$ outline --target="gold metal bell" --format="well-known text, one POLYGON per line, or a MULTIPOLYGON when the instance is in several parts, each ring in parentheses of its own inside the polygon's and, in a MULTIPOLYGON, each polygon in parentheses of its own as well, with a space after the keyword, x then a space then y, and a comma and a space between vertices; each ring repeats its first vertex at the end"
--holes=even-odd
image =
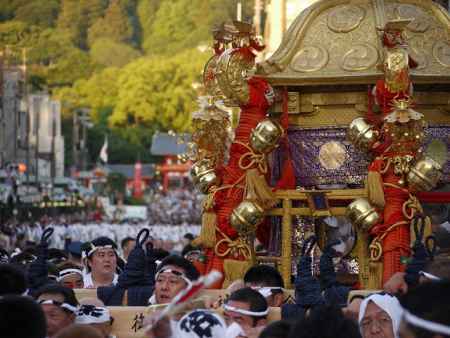
POLYGON ((377 211, 369 202, 366 198, 359 198, 354 201, 347 206, 346 213, 346 217, 350 220, 352 224, 363 229, 369 229, 380 221, 380 216, 377 211))
POLYGON ((437 184, 442 176, 442 166, 437 162, 429 157, 425 157, 417 162, 410 170, 407 177, 408 181, 410 187, 417 191, 428 191, 434 188, 437 184))
POLYGON ((192 179, 194 184, 202 193, 207 194, 210 188, 216 185, 219 185, 220 181, 219 177, 217 175, 211 165, 211 161, 204 159, 193 164, 190 171, 192 179))
POLYGON ((255 232, 257 227, 263 220, 265 215, 264 210, 257 202, 248 200, 244 200, 234 209, 230 217, 230 223, 237 232, 241 234, 246 234, 255 232))
POLYGON ((349 126, 347 132, 347 137, 358 149, 366 150, 370 149, 377 140, 378 134, 373 128, 373 126, 367 123, 364 118, 360 117, 352 121, 349 126))
POLYGON ((250 139, 250 145, 253 150, 257 153, 267 153, 273 150, 277 145, 280 139, 284 132, 280 124, 270 119, 265 119, 258 123, 256 127, 252 132, 250 139))

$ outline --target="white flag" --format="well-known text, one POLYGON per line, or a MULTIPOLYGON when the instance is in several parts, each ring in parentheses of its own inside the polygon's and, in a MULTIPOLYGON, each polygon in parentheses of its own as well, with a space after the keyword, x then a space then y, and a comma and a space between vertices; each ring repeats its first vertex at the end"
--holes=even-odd
POLYGON ((100 154, 99 156, 101 160, 105 163, 109 162, 108 161, 108 140, 106 136, 105 135, 105 139, 104 144, 101 149, 100 154))

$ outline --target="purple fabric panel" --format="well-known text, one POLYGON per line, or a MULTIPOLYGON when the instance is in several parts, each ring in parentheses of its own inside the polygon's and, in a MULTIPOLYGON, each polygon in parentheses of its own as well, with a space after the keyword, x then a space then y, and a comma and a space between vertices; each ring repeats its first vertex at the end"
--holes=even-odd
MULTIPOLYGON (((366 176, 370 158, 367 154, 354 148, 352 144, 346 140, 346 128, 341 128, 332 127, 328 128, 306 129, 293 128, 289 129, 288 134, 296 178, 297 186, 307 187, 322 184, 362 184, 366 176), (318 158, 320 149, 322 145, 331 141, 338 141, 344 147, 347 154, 347 160, 338 169, 326 169, 320 163, 318 158)), ((447 144, 450 153, 450 126, 429 126, 426 131, 426 143, 436 138, 440 139, 447 144)), ((275 150, 272 155, 272 185, 279 179, 284 158, 283 149, 280 147, 275 150)), ((450 182, 450 162, 449 160, 444 168, 444 173, 443 182, 450 182)))

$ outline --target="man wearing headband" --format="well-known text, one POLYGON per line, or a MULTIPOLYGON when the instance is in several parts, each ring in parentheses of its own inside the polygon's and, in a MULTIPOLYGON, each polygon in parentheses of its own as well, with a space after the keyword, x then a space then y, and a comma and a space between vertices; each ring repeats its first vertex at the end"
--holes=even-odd
POLYGON ((373 294, 363 300, 360 306, 359 316, 358 321, 361 333, 363 338, 376 338, 380 337, 387 338, 398 338, 398 332, 402 311, 400 304, 396 297, 395 297, 385 293, 383 294, 373 294))
POLYGON ((235 323, 242 327, 245 331, 248 328, 257 328, 262 330, 266 325, 269 308, 266 300, 259 292, 247 287, 246 288, 240 289, 232 293, 223 306, 224 312, 224 317, 228 325, 235 323))
POLYGON ((83 274, 79 267, 71 262, 65 262, 59 265, 59 271, 57 279, 58 283, 64 286, 72 289, 77 288, 84 288, 83 274))
POLYGON ((75 322, 77 324, 88 325, 96 329, 102 333, 103 338, 116 338, 113 336, 111 336, 112 325, 113 321, 108 308, 104 307, 98 307, 94 305, 80 305, 75 322))
POLYGON ((84 277, 84 288, 97 288, 100 286, 109 286, 117 284, 118 275, 116 274, 117 262, 117 245, 110 239, 106 237, 99 237, 91 242, 83 244, 83 258, 85 261, 88 272, 84 277))
POLYGON ((199 273, 192 263, 180 256, 171 255, 165 258, 158 267, 158 268, 155 278, 155 287, 153 296, 150 299, 150 304, 161 304, 170 303, 175 296, 192 282, 198 279, 200 275, 199 273))
POLYGON ((266 299, 267 302, 270 307, 279 307, 283 304, 284 300, 284 291, 283 293, 284 284, 283 280, 279 272, 274 268, 268 265, 263 264, 254 266, 249 269, 244 276, 244 282, 247 287, 250 287, 261 293, 266 299))
POLYGON ((400 327, 400 337, 405 338, 443 338, 450 337, 450 281, 443 282, 433 282, 423 284, 412 290, 402 298, 401 302, 404 310, 400 327))
POLYGON ((44 312, 47 324, 47 337, 52 338, 59 334, 57 333, 66 327, 74 323, 78 307, 78 302, 72 289, 67 288, 56 284, 50 284, 52 285, 47 285, 38 290, 36 294, 36 299, 44 312))

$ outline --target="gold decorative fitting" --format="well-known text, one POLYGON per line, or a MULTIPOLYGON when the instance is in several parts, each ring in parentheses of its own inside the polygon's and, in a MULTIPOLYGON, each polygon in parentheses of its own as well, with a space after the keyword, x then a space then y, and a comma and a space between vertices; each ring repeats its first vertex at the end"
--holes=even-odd
POLYGON ((347 130, 347 138, 358 148, 363 150, 367 150, 371 148, 378 139, 378 134, 372 125, 368 124, 364 118, 360 117, 353 120, 350 124, 347 130))
POLYGON ((410 171, 407 177, 409 186, 417 191, 428 191, 434 188, 437 184, 442 176, 442 168, 440 164, 431 158, 425 157, 417 162, 414 166, 410 171))
POLYGON ((268 153, 272 151, 277 145, 284 132, 280 124, 273 120, 269 119, 265 119, 260 122, 252 132, 250 138, 250 145, 253 150, 257 153, 268 153))
POLYGON ((376 210, 369 202, 366 198, 359 198, 354 201, 347 206, 346 213, 347 218, 356 226, 365 230, 369 229, 380 221, 380 216, 376 210))
POLYGON ((215 186, 219 185, 220 181, 219 177, 217 175, 214 170, 211 166, 211 162, 206 159, 200 161, 195 163, 191 168, 191 176, 196 187, 204 194, 208 193, 209 189, 215 186))
POLYGON ((264 210, 256 201, 244 200, 234 209, 230 217, 230 224, 239 234, 244 235, 250 234, 255 232, 258 225, 261 223, 264 218, 265 213, 264 210))

